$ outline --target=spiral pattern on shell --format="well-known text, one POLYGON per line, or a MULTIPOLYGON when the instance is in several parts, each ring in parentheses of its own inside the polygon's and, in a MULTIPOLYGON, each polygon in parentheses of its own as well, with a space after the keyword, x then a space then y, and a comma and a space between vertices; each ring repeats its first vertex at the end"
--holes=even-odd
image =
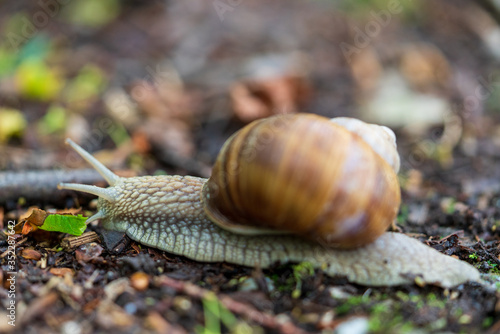
POLYGON ((351 248, 370 243, 383 233, 396 217, 400 202, 400 190, 396 172, 361 137, 323 117, 311 114, 282 115, 255 121, 234 134, 224 145, 215 164, 210 178, 205 185, 202 195, 206 212, 210 219, 222 226, 227 223, 290 232, 321 243, 330 247, 351 248))

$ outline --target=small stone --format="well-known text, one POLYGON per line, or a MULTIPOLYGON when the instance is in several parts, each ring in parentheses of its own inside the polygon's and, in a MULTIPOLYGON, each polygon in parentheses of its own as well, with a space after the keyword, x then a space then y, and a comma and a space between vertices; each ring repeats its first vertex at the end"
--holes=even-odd
POLYGON ((135 290, 139 291, 143 291, 147 289, 149 285, 149 275, 143 272, 135 272, 130 278, 131 285, 135 290))
POLYGON ((368 324, 368 319, 364 317, 353 317, 338 325, 335 329, 335 333, 338 334, 361 334, 368 333, 369 323, 368 324))

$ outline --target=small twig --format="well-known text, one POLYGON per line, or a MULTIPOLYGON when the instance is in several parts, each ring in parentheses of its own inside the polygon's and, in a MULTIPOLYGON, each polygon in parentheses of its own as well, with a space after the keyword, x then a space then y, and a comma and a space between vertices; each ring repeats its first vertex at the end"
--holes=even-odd
MULTIPOLYGON (((307 333, 296 326, 290 321, 285 321, 279 320, 274 316, 261 312, 249 305, 239 302, 224 294, 219 294, 218 296, 220 303, 230 311, 249 319, 263 326, 277 330, 282 333, 307 333)), ((157 277, 156 283, 164 286, 168 286, 178 292, 184 293, 191 297, 198 299, 204 299, 214 292, 202 288, 189 282, 175 280, 166 276, 157 277)))
MULTIPOLYGON (((24 243, 28 238, 26 237, 20 240, 20 241, 16 243, 15 247, 17 250, 17 247, 24 243)), ((9 254, 10 250, 8 248, 6 251, 1 254, 0 253, 0 258, 3 258, 9 254)))
POLYGON ((500 260, 491 254, 491 252, 486 249, 482 241, 478 238, 477 246, 483 251, 488 259, 498 265, 500 265, 500 260))
POLYGON ((17 201, 21 196, 29 200, 57 201, 62 199, 69 194, 69 191, 62 191, 57 189, 57 184, 62 182, 67 183, 71 183, 94 184, 104 180, 94 169, 80 169, 76 170, 41 170, 16 172, 14 171, 0 172, 0 204, 7 202, 9 200, 17 201))
POLYGON ((99 239, 99 237, 96 232, 91 231, 90 232, 86 232, 79 236, 73 236, 64 238, 61 242, 62 247, 68 250, 71 250, 80 246, 81 245, 100 240, 99 239))

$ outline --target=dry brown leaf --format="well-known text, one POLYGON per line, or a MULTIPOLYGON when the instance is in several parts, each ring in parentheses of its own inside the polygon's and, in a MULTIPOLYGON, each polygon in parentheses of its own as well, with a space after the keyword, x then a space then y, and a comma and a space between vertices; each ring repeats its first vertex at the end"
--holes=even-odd
POLYGON ((157 333, 167 333, 178 334, 187 333, 184 329, 177 326, 171 324, 164 318, 158 313, 152 310, 147 316, 145 320, 145 327, 149 328, 153 330, 157 333))
POLYGON ((257 80, 249 80, 237 83, 233 85, 230 92, 232 103, 232 107, 235 114, 241 121, 247 123, 257 119, 270 116, 276 114, 294 113, 298 111, 301 104, 307 100, 310 94, 310 88, 308 83, 305 78, 299 76, 287 75, 282 76, 257 80))
POLYGON ((41 253, 33 249, 23 249, 21 252, 21 256, 26 259, 31 260, 36 260, 36 261, 40 260, 42 256, 41 253))
POLYGON ((87 303, 83 306, 83 313, 85 314, 89 314, 93 312, 99 305, 101 301, 99 298, 95 298, 87 303))
POLYGON ((34 209, 31 214, 26 220, 26 223, 30 224, 34 226, 42 226, 44 222, 44 221, 48 215, 49 214, 45 211, 40 209, 34 209))
POLYGON ((446 58, 438 48, 430 44, 413 44, 403 50, 400 62, 400 70, 407 80, 411 83, 413 87, 420 91, 432 92, 439 88, 447 88, 451 75, 451 71, 450 66, 446 58))
POLYGON ((55 291, 51 291, 45 295, 39 297, 35 299, 30 301, 27 308, 22 315, 20 319, 22 323, 27 323, 38 316, 44 313, 48 309, 59 299, 59 295, 55 291))
POLYGON ((134 151, 140 154, 146 154, 151 151, 151 146, 147 136, 144 132, 140 131, 134 131, 132 135, 132 144, 134 148, 134 151))
POLYGON ((58 276, 62 277, 68 274, 73 277, 75 273, 73 269, 69 268, 52 268, 48 271, 51 273, 56 276, 58 276))
POLYGON ((410 169, 407 173, 407 179, 404 185, 404 189, 410 194, 414 196, 419 196, 423 191, 422 187, 423 183, 423 177, 422 172, 416 169, 410 169))
POLYGON ((99 325, 105 329, 117 331, 117 328, 122 329, 128 328, 132 326, 136 321, 134 316, 130 314, 125 312, 122 308, 115 304, 111 302, 101 302, 98 309, 97 316, 96 320, 99 325))
POLYGON ((134 250, 135 252, 139 254, 140 253, 140 249, 138 245, 135 243, 134 242, 131 246, 134 250))
POLYGON ((362 93, 367 94, 373 91, 377 87, 380 76, 383 71, 382 65, 378 56, 373 48, 366 48, 359 53, 352 55, 349 65, 354 79, 359 87, 359 89, 362 93))
POLYGON ((21 233, 22 235, 26 235, 37 230, 37 227, 25 222, 22 224, 22 228, 21 233))
POLYGON ((163 121, 167 121, 173 119, 181 120, 188 123, 192 121, 193 115, 193 108, 191 104, 192 97, 187 93, 181 85, 169 83, 164 81, 152 84, 144 80, 135 82, 131 90, 131 95, 142 111, 150 118, 155 118, 163 121))
POLYGON ((156 147, 160 148, 166 152, 169 152, 173 154, 177 157, 189 158, 193 156, 195 151, 194 142, 189 125, 184 122, 177 120, 171 120, 168 122, 162 122, 157 119, 149 119, 138 131, 142 132, 149 138, 149 142, 156 147))
POLYGON ((24 235, 26 235, 37 230, 39 226, 42 226, 48 214, 46 211, 36 208, 34 208, 30 215, 27 218, 23 219, 21 218, 20 224, 16 225, 15 229, 21 227, 22 227, 21 232, 24 235))
POLYGON ((92 243, 85 244, 75 251, 75 256, 77 261, 82 262, 88 262, 98 258, 102 253, 103 249, 102 246, 97 243, 92 242, 92 243))

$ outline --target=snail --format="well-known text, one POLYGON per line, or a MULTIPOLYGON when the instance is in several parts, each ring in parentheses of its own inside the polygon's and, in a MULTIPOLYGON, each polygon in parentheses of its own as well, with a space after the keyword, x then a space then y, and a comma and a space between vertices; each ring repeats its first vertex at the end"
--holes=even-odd
POLYGON ((103 188, 87 185, 61 183, 58 188, 85 192, 98 196, 98 212, 88 219, 88 223, 100 219, 105 229, 125 232, 132 239, 142 244, 202 262, 226 262, 245 266, 267 268, 276 263, 299 262, 307 261, 331 276, 343 276, 352 282, 369 286, 385 286, 411 284, 418 277, 420 283, 451 287, 469 281, 479 281, 479 272, 471 265, 440 253, 414 239, 399 233, 386 232, 387 227, 395 220, 400 203, 400 191, 397 175, 399 163, 394 133, 388 128, 348 118, 328 119, 314 114, 296 114, 275 116, 252 122, 228 139, 221 150, 209 179, 189 176, 168 175, 121 178, 114 174, 82 148, 67 138, 67 143, 105 178, 111 187, 103 188))

